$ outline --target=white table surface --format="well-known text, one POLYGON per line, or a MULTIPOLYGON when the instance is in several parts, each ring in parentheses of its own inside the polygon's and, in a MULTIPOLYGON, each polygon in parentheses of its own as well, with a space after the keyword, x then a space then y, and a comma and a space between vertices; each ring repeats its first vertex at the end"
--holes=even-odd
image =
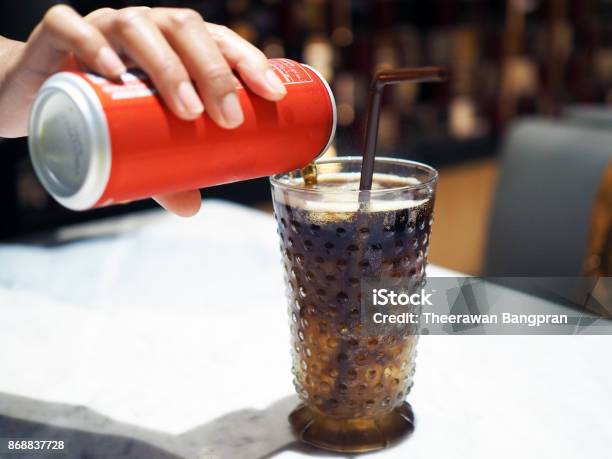
MULTIPOLYGON (((328 454, 297 444, 289 431, 286 416, 297 402, 291 382, 288 326, 275 222, 269 214, 218 201, 205 201, 201 212, 193 219, 181 219, 160 211, 94 225, 90 229, 70 228, 58 233, 59 242, 52 245, 0 244, 0 438, 28 430, 32 437, 69 440, 65 457, 112 458, 297 458, 328 454)), ((408 399, 416 412, 416 432, 394 448, 362 457, 399 458, 611 458, 612 379, 611 336, 425 336, 420 339, 415 385, 408 399)), ((429 266, 429 276, 454 274, 441 268, 429 266)))

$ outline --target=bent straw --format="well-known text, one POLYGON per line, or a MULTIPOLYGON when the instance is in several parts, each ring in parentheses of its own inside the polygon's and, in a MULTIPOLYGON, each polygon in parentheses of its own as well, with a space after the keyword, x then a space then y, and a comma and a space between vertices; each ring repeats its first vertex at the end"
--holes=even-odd
POLYGON ((448 72, 446 68, 440 67, 425 67, 421 68, 409 68, 382 70, 376 73, 371 82, 369 91, 368 112, 366 123, 366 135, 364 145, 362 165, 360 179, 360 191, 367 191, 371 190, 373 178, 375 154, 378 132, 382 94, 385 86, 403 82, 410 82, 414 83, 423 82, 434 82, 445 81, 448 76, 448 72))

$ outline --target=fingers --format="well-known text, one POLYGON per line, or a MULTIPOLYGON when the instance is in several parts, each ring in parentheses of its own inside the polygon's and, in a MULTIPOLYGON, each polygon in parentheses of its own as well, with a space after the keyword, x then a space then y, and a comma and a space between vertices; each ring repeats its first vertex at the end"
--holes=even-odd
POLYGON ((193 86, 188 73, 180 58, 172 48, 159 29, 149 17, 148 8, 126 8, 113 14, 99 15, 91 18, 90 21, 104 32, 115 48, 128 55, 148 74, 159 91, 161 96, 172 111, 181 118, 188 120, 197 118, 203 112, 204 107, 193 86))
POLYGON ((201 204, 201 198, 199 190, 192 190, 190 191, 182 192, 159 196, 153 198, 163 207, 167 210, 181 217, 190 217, 194 215, 199 211, 201 204))
POLYGON ((148 73, 165 101, 173 112, 183 119, 194 119, 201 114, 205 107, 210 117, 220 126, 229 129, 237 127, 243 123, 244 117, 236 91, 236 80, 231 69, 236 69, 247 86, 257 94, 271 101, 280 100, 286 93, 285 87, 269 65, 263 53, 233 32, 225 27, 206 23, 198 13, 189 9, 135 7, 116 11, 108 9, 98 11, 88 16, 88 20, 102 31, 113 46, 148 73), (198 96, 191 81, 192 79, 200 92, 198 96))
POLYGON ((244 117, 236 91, 236 80, 230 68, 236 69, 247 86, 259 95, 273 101, 281 99, 286 93, 284 86, 269 65, 263 53, 226 27, 205 23, 196 11, 185 9, 134 7, 116 11, 109 8, 98 10, 88 16, 86 21, 67 5, 56 5, 50 9, 32 34, 23 57, 26 68, 43 77, 59 70, 67 54, 72 53, 88 67, 107 77, 117 78, 127 69, 117 52, 125 55, 149 75, 169 108, 179 117, 189 120, 197 118, 206 107, 211 118, 222 127, 234 128, 242 124, 244 117), (200 95, 195 90, 192 79, 199 89, 200 95))
POLYGON ((209 115, 216 123, 225 128, 234 128, 243 123, 244 117, 236 91, 235 78, 228 63, 210 35, 202 18, 197 12, 187 9, 176 9, 156 8, 151 11, 151 15, 172 47, 185 65, 189 73, 196 83, 209 115))
POLYGON ((287 94, 286 88, 269 64, 267 59, 261 51, 227 27, 214 24, 206 23, 207 29, 231 67, 237 70, 247 86, 259 95, 274 102, 281 99, 287 94))
POLYGON ((108 77, 116 78, 126 71, 125 66, 102 33, 95 27, 82 18, 72 9, 65 5, 56 5, 48 10, 42 21, 35 29, 29 39, 23 59, 27 69, 41 74, 48 75, 58 70, 63 63, 67 53, 72 53, 88 67, 108 77))

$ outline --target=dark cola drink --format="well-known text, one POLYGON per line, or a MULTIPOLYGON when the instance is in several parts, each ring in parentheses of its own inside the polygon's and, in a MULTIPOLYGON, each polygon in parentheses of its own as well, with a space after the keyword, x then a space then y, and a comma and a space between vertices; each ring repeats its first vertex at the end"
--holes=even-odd
POLYGON ((357 192, 359 177, 352 169, 357 167, 356 160, 331 160, 318 164, 316 180, 306 180, 298 173, 280 175, 272 179, 274 206, 279 233, 286 280, 292 342, 294 384, 302 403, 290 416, 291 423, 303 440, 317 446, 337 451, 362 452, 381 448, 413 429, 412 410, 405 400, 413 382, 416 334, 373 336, 364 332, 361 314, 362 279, 411 278, 418 283, 424 278, 434 201, 435 171, 416 163, 377 159, 377 167, 381 172, 375 173, 372 191, 365 199, 357 192))

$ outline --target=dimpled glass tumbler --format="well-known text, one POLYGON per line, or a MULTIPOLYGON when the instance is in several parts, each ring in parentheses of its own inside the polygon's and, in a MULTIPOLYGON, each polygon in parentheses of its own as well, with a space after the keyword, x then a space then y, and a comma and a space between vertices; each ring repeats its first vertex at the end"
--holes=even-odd
POLYGON ((340 157, 316 162, 316 184, 306 184, 300 170, 271 177, 273 200, 285 273, 291 330, 294 384, 302 402, 290 415, 290 423, 302 441, 329 450, 347 452, 364 452, 383 448, 413 430, 413 415, 410 405, 404 401, 413 383, 416 333, 399 336, 372 336, 364 333, 361 315, 361 285, 363 279, 400 278, 424 280, 437 174, 433 168, 415 162, 385 158, 376 158, 372 192, 358 192, 361 157, 340 157))

